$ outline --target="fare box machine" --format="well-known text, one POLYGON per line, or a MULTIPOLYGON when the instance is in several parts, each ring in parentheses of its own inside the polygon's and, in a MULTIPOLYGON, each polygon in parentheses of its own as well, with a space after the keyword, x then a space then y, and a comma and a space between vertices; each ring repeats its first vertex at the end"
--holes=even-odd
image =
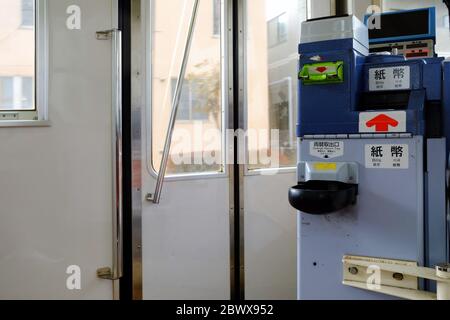
MULTIPOLYGON (((420 17, 426 21, 408 20, 408 14, 417 19, 417 11, 399 13, 409 26, 417 22, 429 29, 419 31, 417 40, 412 33, 395 38, 395 30, 389 29, 384 37, 380 30, 370 46, 368 27, 352 16, 312 20, 303 23, 300 46, 298 149, 298 185, 289 190, 289 202, 299 211, 298 228, 298 299, 390 299, 397 297, 409 299, 450 299, 450 281, 448 261, 449 244, 447 206, 447 175, 450 134, 450 62, 434 56, 434 8, 424 9, 420 17), (415 45, 416 51, 420 43, 425 43, 427 57, 406 57, 409 45, 415 45)), ((395 20, 395 14, 389 14, 389 21, 395 20)))

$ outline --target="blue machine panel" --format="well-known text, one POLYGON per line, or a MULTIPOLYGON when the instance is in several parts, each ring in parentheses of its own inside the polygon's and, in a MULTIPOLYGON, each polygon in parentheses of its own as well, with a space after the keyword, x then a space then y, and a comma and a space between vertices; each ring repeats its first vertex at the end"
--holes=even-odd
POLYGON ((348 51, 332 51, 305 53, 305 47, 301 46, 300 51, 302 52, 301 67, 309 62, 310 57, 321 55, 325 61, 332 61, 343 60, 345 71, 344 83, 310 86, 306 86, 300 82, 299 87, 300 94, 298 126, 297 130, 298 138, 309 135, 332 134, 354 134, 359 133, 359 113, 365 111, 394 110, 405 110, 407 114, 407 132, 416 135, 424 135, 426 130, 425 111, 426 101, 440 101, 442 93, 442 66, 443 58, 432 58, 406 61, 402 56, 384 56, 364 57, 356 52, 348 51), (385 108, 375 105, 364 105, 364 98, 368 97, 371 93, 369 86, 369 70, 374 69, 382 69, 407 66, 410 70, 410 86, 408 90, 398 90, 393 94, 398 96, 403 91, 408 95, 405 105, 396 104, 388 105, 397 98, 387 92, 383 98, 386 103, 385 108))

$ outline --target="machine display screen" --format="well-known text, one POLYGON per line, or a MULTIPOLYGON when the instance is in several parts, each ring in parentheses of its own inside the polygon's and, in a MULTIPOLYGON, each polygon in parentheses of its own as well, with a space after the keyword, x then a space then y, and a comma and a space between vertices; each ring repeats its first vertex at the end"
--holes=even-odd
POLYGON ((427 35, 430 31, 430 13, 428 9, 412 11, 403 13, 385 14, 381 16, 381 29, 369 29, 369 37, 371 40, 375 39, 390 38, 411 36, 420 35, 427 35))

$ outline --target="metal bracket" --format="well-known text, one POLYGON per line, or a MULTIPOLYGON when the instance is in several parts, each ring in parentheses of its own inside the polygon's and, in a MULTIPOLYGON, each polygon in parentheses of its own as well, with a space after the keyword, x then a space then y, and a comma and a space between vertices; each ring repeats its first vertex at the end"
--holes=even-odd
POLYGON ((121 277, 114 277, 112 269, 109 267, 105 267, 97 270, 97 277, 101 279, 108 280, 117 281, 115 280, 120 280, 121 277))
POLYGON ((450 265, 444 264, 436 267, 436 269, 427 268, 418 266, 416 262, 398 260, 375 258, 356 256, 343 256, 343 284, 347 286, 411 300, 450 300, 450 265), (437 293, 418 290, 418 282, 419 278, 437 281, 437 293))
POLYGON ((110 29, 112 30, 97 31, 96 34, 96 39, 99 40, 110 40, 112 37, 113 32, 118 31, 115 29, 110 29))

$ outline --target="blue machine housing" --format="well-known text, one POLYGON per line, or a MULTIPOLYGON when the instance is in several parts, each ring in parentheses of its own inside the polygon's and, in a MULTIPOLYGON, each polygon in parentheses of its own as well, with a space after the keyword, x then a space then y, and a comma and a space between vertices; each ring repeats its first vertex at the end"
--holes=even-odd
MULTIPOLYGON (((404 56, 379 54, 368 55, 366 38, 359 36, 360 42, 343 34, 338 27, 330 37, 334 40, 323 40, 327 33, 313 30, 319 26, 312 21, 307 32, 319 34, 313 42, 307 34, 299 47, 300 60, 299 103, 297 135, 299 139, 298 168, 298 185, 290 190, 299 190, 310 197, 297 197, 304 203, 318 205, 321 209, 325 194, 333 193, 332 183, 345 181, 346 187, 357 186, 357 202, 349 201, 344 209, 327 210, 323 217, 306 206, 294 206, 300 213, 298 222, 299 260, 299 298, 342 297, 349 299, 384 298, 379 296, 366 295, 361 291, 348 290, 341 283, 342 271, 335 267, 341 262, 342 255, 353 254, 417 261, 419 265, 432 267, 449 259, 450 224, 447 215, 448 198, 446 180, 446 172, 450 166, 450 62, 440 58, 406 60, 404 56), (408 145, 410 165, 401 168, 376 168, 366 164, 370 158, 370 147, 376 145, 402 145, 408 145), (368 112, 384 113, 390 111, 402 111, 406 116, 406 131, 403 126, 401 131, 369 133, 360 126, 368 112), (399 70, 409 70, 410 78, 407 85, 395 83, 384 85, 388 80, 374 78, 374 70, 405 66, 399 70), (303 71, 312 69, 311 75, 328 65, 337 65, 343 62, 343 76, 339 74, 339 81, 329 81, 324 77, 314 78, 303 71), (358 179, 356 184, 353 171, 351 179, 346 180, 327 167, 328 163, 352 165, 356 164, 358 179), (315 142, 324 143, 337 141, 339 147, 331 157, 327 154, 323 156, 312 151, 315 142), (377 81, 383 83, 377 87, 377 81)), ((422 282, 420 288, 434 291, 434 283, 422 282)))
POLYGON ((371 94, 368 87, 369 79, 369 70, 373 68, 383 68, 395 66, 409 66, 411 71, 411 90, 399 90, 409 94, 409 102, 404 106, 392 106, 387 110, 405 110, 407 114, 407 132, 416 135, 425 135, 427 130, 426 119, 426 106, 428 101, 438 102, 443 100, 442 93, 442 65, 444 58, 433 58, 414 60, 406 60, 401 56, 366 56, 353 48, 352 39, 326 41, 312 44, 300 44, 299 51, 301 56, 300 63, 300 70, 305 64, 312 63, 311 58, 320 56, 324 62, 344 61, 344 82, 337 84, 315 85, 305 85, 300 81, 299 86, 300 97, 299 102, 299 115, 297 133, 298 137, 314 135, 359 134, 359 113, 369 111, 387 111, 385 110, 361 104, 362 97, 371 94))
POLYGON ((300 64, 300 70, 306 64, 314 62, 314 57, 320 56, 323 62, 344 61, 344 82, 339 84, 317 85, 308 86, 300 82, 299 85, 299 117, 297 131, 299 138, 305 135, 324 134, 335 134, 354 133, 358 131, 358 114, 356 111, 360 93, 363 85, 362 76, 362 69, 366 58, 365 54, 354 49, 354 39, 346 39, 342 40, 334 40, 303 44, 299 44, 300 64))
MULTIPOLYGON (((443 109, 444 135, 447 139, 447 153, 450 153, 450 61, 444 61, 442 65, 443 73, 442 89, 443 109)), ((450 168, 450 158, 448 166, 450 168)))
MULTIPOLYGON (((405 110, 407 115, 407 132, 416 135, 425 136, 427 131, 427 113, 426 107, 429 102, 433 102, 438 103, 442 101, 442 66, 443 58, 432 58, 417 60, 411 60, 405 61, 404 58, 399 56, 399 62, 391 62, 386 58, 386 62, 372 62, 373 57, 368 57, 364 66, 364 71, 365 85, 363 91, 365 95, 370 93, 368 84, 369 74, 369 70, 373 68, 381 68, 401 66, 409 66, 411 71, 411 89, 405 91, 410 93, 408 105, 403 108, 399 108, 396 110, 405 110)), ((365 109, 359 110, 362 111, 372 111, 365 109)))

